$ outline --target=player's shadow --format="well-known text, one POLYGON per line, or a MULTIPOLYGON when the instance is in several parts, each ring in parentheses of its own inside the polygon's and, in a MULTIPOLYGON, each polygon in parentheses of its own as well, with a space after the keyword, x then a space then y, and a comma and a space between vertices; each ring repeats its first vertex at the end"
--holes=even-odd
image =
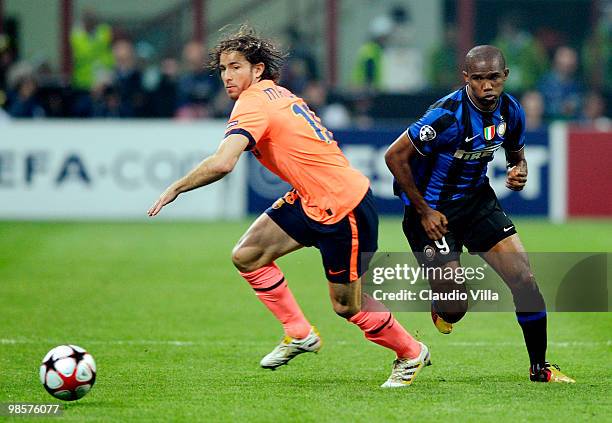
POLYGON ((560 283, 556 297, 555 311, 576 312, 606 312, 609 310, 608 297, 608 283, 607 254, 603 253, 590 256, 584 259, 570 269, 560 283))
POLYGON ((61 405, 62 408, 65 414, 66 413, 73 409, 84 408, 104 408, 108 407, 109 403, 104 401, 92 400, 89 399, 84 401, 74 401, 65 403, 61 405))

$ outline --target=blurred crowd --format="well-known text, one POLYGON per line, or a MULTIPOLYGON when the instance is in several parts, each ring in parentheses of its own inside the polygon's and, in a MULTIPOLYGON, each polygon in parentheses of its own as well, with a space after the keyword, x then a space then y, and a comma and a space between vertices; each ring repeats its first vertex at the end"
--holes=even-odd
MULTIPOLYGON (((518 12, 508 12, 501 16, 498 22, 498 32, 494 38, 485 42, 499 47, 504 53, 510 73, 505 86, 506 91, 518 97, 526 110, 528 128, 535 129, 552 120, 567 120, 604 129, 612 129, 612 122, 609 117, 610 105, 605 103, 612 98, 612 1, 607 1, 603 7, 603 11, 585 39, 579 40, 564 32, 545 27, 530 30, 524 22, 524 15, 518 12)), ((422 92, 424 88, 440 96, 449 90, 462 87, 461 60, 458 56, 458 32, 453 24, 445 25, 442 41, 430 51, 420 50, 415 25, 406 9, 395 7, 386 14, 373 19, 370 26, 370 37, 360 50, 353 78, 354 86, 371 91, 402 92, 415 95, 422 92)))
MULTIPOLYGON (((187 42, 179 54, 158 57, 149 43, 118 36, 111 26, 99 21, 91 11, 85 11, 79 23, 71 32, 72 79, 68 81, 44 61, 19 61, 10 38, 0 35, 0 119, 15 118, 68 117, 89 118, 173 118, 177 119, 226 118, 233 105, 224 93, 218 75, 205 68, 208 53, 204 45, 196 40, 187 42)), ((289 55, 284 69, 281 84, 303 97, 331 128, 372 125, 372 99, 381 94, 440 96, 462 84, 457 54, 457 29, 452 25, 446 25, 441 42, 430 51, 423 51, 409 10, 395 6, 386 13, 371 20, 365 41, 357 53, 350 84, 340 84, 351 87, 341 91, 327 86, 323 80, 312 44, 293 28, 286 31, 285 42, 289 55)), ((610 129, 607 100, 612 94, 612 6, 608 6, 585 40, 569 40, 561 32, 531 31, 522 24, 520 14, 507 14, 498 23, 498 32, 494 39, 486 41, 504 50, 510 72, 506 91, 519 96, 525 109, 529 128, 536 129, 553 119, 569 120, 610 129)), ((411 110, 410 118, 423 112, 411 110)))

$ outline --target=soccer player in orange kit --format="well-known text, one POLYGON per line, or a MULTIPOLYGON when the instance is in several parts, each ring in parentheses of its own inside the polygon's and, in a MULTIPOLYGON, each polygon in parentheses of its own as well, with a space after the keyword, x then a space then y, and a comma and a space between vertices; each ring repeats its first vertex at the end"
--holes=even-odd
POLYGON ((294 188, 257 218, 233 249, 232 260, 239 273, 253 288, 257 296, 283 325, 285 336, 281 343, 260 361, 262 367, 272 369, 282 366, 301 353, 318 351, 321 347, 321 339, 317 330, 305 317, 293 296, 282 272, 273 260, 305 246, 313 246, 320 249, 334 312, 360 328, 368 340, 393 350, 397 355, 390 377, 381 387, 388 388, 409 386, 420 370, 429 363, 428 347, 412 338, 389 311, 370 311, 377 308, 373 299, 361 293, 361 275, 366 271, 367 263, 361 263, 361 253, 377 251, 378 219, 368 179, 349 164, 333 137, 303 100, 277 84, 284 56, 274 44, 257 36, 251 28, 243 25, 237 32, 220 41, 211 54, 211 67, 219 70, 225 90, 231 99, 236 100, 225 135, 216 152, 164 191, 147 213, 153 218, 163 207, 176 199, 179 194, 213 183, 231 172, 243 151, 249 151, 268 169, 290 184, 294 188))

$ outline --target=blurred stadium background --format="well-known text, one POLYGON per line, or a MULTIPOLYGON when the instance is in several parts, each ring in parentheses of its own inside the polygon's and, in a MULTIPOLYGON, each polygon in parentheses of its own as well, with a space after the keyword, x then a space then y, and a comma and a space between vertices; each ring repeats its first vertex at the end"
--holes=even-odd
MULTIPOLYGON (((530 181, 526 190, 517 194, 503 190, 504 162, 501 153, 490 169, 491 181, 512 215, 547 216, 560 222, 569 217, 612 216, 612 168, 608 161, 612 153, 612 2, 603 0, 497 1, 474 0, 426 1, 305 0, 298 3, 276 0, 243 1, 173 0, 128 1, 46 0, 1 0, 0 7, 0 93, 2 140, 0 155, 0 189, 7 200, 0 209, 1 218, 142 218, 144 206, 163 188, 217 146, 232 105, 221 88, 218 78, 203 67, 208 52, 225 26, 248 22, 268 36, 279 41, 290 54, 281 83, 305 99, 333 131, 351 162, 371 178, 382 214, 400 214, 402 206, 392 197, 391 176, 383 163, 384 148, 434 101, 460 84, 459 65, 465 52, 476 43, 495 43, 505 51, 511 72, 506 91, 521 99, 527 114, 530 181)), ((197 218, 237 218, 260 211, 287 188, 249 159, 224 185, 200 192, 165 216, 197 218), (231 202, 218 200, 231 192, 231 202)))
POLYGON ((386 378, 390 359, 384 350, 371 347, 331 312, 316 251, 302 251, 280 261, 299 300, 317 322, 327 342, 323 356, 271 374, 258 371, 257 360, 277 341, 274 323, 233 270, 229 258, 231 247, 252 219, 288 188, 247 155, 228 179, 184 196, 160 215, 161 222, 145 221, 147 208, 169 184, 218 147, 231 106, 216 76, 203 68, 207 52, 225 26, 247 22, 282 44, 290 54, 281 83, 305 99, 332 131, 350 161, 370 178, 383 219, 380 236, 383 251, 407 251, 400 229, 401 204, 392 195, 391 178, 382 157, 387 146, 435 100, 461 84, 459 66, 466 51, 475 44, 492 43, 504 49, 511 72, 506 91, 521 99, 527 115, 527 156, 530 172, 528 187, 518 194, 504 189, 505 158, 499 153, 490 167, 490 180, 514 220, 529 251, 612 251, 612 0, 404 0, 382 1, 350 0, 104 0, 0 0, 0 401, 50 401, 36 379, 38 362, 51 347, 68 341, 88 348, 99 362, 99 380, 86 405, 67 407, 73 418, 132 420, 267 419, 334 421, 337 411, 330 398, 345 399, 344 417, 362 422, 366 415, 386 419, 536 420, 544 414, 555 420, 610 419, 610 314, 551 314, 551 352, 579 382, 588 381, 590 389, 541 389, 527 384, 524 347, 512 314, 468 315, 451 340, 437 335, 426 314, 401 314, 400 319, 430 345, 438 358, 407 404, 404 393, 387 395, 374 390, 386 378), (539 397, 539 406, 523 406, 539 397), (317 404, 314 416, 308 404, 317 404))

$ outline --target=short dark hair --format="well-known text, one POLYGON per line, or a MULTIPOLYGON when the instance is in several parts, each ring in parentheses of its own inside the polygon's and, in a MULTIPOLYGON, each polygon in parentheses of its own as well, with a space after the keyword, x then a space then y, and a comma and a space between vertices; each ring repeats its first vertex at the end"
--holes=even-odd
POLYGON ((271 41, 263 38, 258 35, 254 29, 244 23, 239 28, 237 32, 224 36, 210 52, 209 63, 209 67, 213 70, 218 71, 220 63, 220 55, 226 52, 235 51, 243 54, 248 62, 252 64, 263 63, 265 67, 261 77, 262 80, 268 79, 277 82, 280 78, 280 72, 283 65, 286 54, 271 41))
POLYGON ((506 63, 505 58, 501 50, 495 46, 489 45, 478 45, 469 50, 465 57, 464 68, 465 72, 469 72, 471 65, 477 61, 481 60, 484 61, 497 61, 504 70, 506 67, 506 63))

